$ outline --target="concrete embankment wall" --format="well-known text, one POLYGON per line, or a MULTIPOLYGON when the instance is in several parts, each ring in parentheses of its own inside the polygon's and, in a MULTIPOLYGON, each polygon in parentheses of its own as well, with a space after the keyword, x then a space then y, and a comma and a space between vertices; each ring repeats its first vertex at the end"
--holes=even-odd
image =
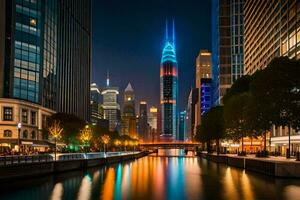
POLYGON ((101 158, 82 160, 55 161, 36 163, 30 163, 15 165, 0 166, 0 180, 15 178, 27 177, 45 175, 43 174, 57 173, 66 171, 77 170, 86 168, 91 167, 101 166, 102 165, 115 163, 130 160, 140 158, 149 154, 146 152, 141 152, 137 154, 133 154, 118 156, 109 157, 105 158, 101 158))
POLYGON ((281 161, 267 160, 256 158, 238 157, 222 155, 218 155, 202 153, 199 156, 213 162, 225 164, 229 166, 235 167, 255 172, 260 173, 271 176, 280 177, 287 177, 300 178, 300 162, 292 161, 281 161))

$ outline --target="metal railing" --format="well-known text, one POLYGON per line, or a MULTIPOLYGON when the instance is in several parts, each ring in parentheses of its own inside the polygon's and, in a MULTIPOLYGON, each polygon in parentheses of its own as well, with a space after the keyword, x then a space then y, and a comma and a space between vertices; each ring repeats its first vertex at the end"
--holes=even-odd
MULTIPOLYGON (((24 155, 22 156, 18 155, 4 156, 0 156, 0 167, 4 166, 8 166, 24 164, 35 163, 42 163, 55 161, 54 155, 55 154, 48 154, 46 155, 24 155)), ((127 151, 129 152, 105 152, 107 153, 101 152, 81 153, 61 153, 57 154, 57 159, 56 161, 62 161, 77 160, 90 159, 103 158, 127 155, 140 153, 138 152, 132 152, 127 151)))

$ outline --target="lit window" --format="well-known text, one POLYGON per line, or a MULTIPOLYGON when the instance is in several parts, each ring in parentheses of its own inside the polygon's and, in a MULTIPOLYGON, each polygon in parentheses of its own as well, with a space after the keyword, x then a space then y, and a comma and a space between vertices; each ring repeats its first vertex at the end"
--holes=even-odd
POLYGON ((24 123, 28 123, 28 111, 24 109, 22 109, 22 122, 24 123))
POLYGON ((3 137, 12 137, 12 131, 10 130, 4 130, 3 137))
POLYGON ((13 119, 13 108, 11 107, 4 107, 4 111, 3 114, 4 112, 3 120, 6 121, 12 121, 13 119))

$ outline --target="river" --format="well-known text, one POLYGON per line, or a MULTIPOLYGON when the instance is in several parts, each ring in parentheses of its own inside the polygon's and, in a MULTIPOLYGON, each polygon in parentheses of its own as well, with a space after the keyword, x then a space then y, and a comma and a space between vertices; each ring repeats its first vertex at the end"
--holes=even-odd
POLYGON ((47 199, 56 200, 65 199, 70 200, 105 199, 135 199, 142 200, 151 199, 155 200, 166 199, 172 200, 193 199, 205 199, 220 200, 224 199, 237 200, 245 199, 249 200, 256 199, 280 199, 295 200, 300 199, 300 179, 279 179, 257 174, 215 163, 202 159, 196 157, 191 154, 184 156, 184 152, 179 150, 167 150, 132 161, 101 167, 90 169, 86 171, 75 171, 53 175, 49 175, 4 183, 0 183, 1 189, 1 195, 0 199, 29 200, 42 200, 47 199))

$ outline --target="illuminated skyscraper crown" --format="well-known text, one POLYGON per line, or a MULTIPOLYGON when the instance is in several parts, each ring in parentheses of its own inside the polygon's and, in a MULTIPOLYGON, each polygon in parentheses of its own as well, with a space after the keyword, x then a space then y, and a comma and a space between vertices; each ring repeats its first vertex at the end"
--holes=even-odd
POLYGON ((175 24, 173 19, 173 23, 172 32, 173 30, 172 37, 172 41, 169 41, 168 32, 168 23, 166 19, 166 28, 165 45, 163 49, 161 61, 161 63, 163 63, 167 61, 171 61, 172 62, 177 63, 176 54, 175 31, 175 24))

